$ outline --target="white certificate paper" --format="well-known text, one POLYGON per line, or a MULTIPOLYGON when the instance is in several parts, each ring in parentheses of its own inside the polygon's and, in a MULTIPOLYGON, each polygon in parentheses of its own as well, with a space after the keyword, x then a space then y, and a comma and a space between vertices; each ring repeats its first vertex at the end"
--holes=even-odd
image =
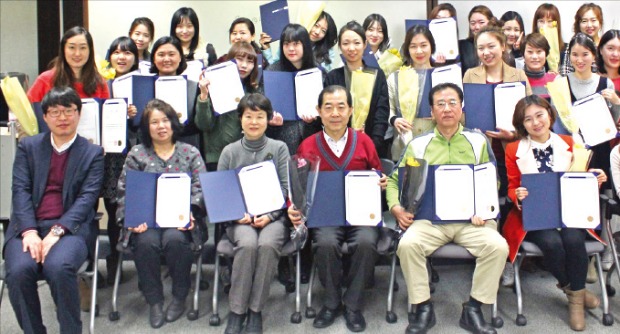
POLYGON ((224 114, 236 110, 237 106, 244 94, 244 92, 237 66, 234 62, 228 61, 223 63, 212 66, 207 69, 204 74, 210 83, 209 88, 209 95, 211 99, 215 113, 220 114, 224 114))
POLYGON ((278 175, 273 161, 266 161, 255 164, 242 168, 239 173, 239 180, 244 197, 247 211, 250 215, 255 216, 271 212, 283 208, 285 203, 278 175))
POLYGON ((164 76, 157 79, 155 83, 155 97, 164 101, 171 105, 177 114, 179 120, 182 124, 186 122, 188 118, 187 101, 187 80, 182 76, 164 76))
POLYGON ((129 73, 115 79, 112 84, 113 98, 126 98, 129 105, 133 104, 133 76, 136 75, 133 71, 129 73))
POLYGON ((374 171, 351 171, 345 177, 345 194, 346 220, 349 225, 356 226, 376 226, 382 222, 381 195, 381 189, 379 185, 380 176, 374 171))
POLYGON ((616 137, 617 130, 610 111, 606 102, 600 94, 597 93, 575 102, 572 107, 572 113, 577 121, 582 135, 586 144, 592 146, 608 141, 616 137))
POLYGON ((100 107, 99 102, 91 98, 86 99, 82 99, 82 108, 78 125, 77 130, 78 134, 86 139, 93 144, 100 145, 100 112, 99 114, 100 107))
POLYGON ((122 153, 126 147, 127 127, 127 110, 128 106, 124 99, 108 99, 103 103, 102 116, 102 131, 101 135, 102 141, 101 145, 106 153, 122 153))
POLYGON ((434 69, 431 74, 432 84, 433 87, 439 84, 444 83, 453 83, 460 87, 463 91, 462 72, 461 67, 457 64, 453 64, 451 65, 445 66, 434 69))
POLYGON ((516 130, 512 124, 512 119, 517 102, 526 96, 526 86, 521 82, 513 82, 511 83, 505 83, 497 85, 494 90, 494 101, 496 123, 496 127, 510 131, 516 130))
POLYGON ((564 173, 560 179, 562 218, 563 224, 569 228, 584 228, 593 229, 600 225, 600 217, 599 194, 598 182, 595 175, 591 173, 564 173))
POLYGON ((457 24, 455 18, 449 18, 434 19, 429 22, 429 29, 434 38, 436 46, 436 52, 433 56, 435 59, 437 53, 441 53, 445 56, 447 60, 454 60, 459 54, 457 29, 457 24))
POLYGON ((441 220, 469 220, 475 214, 474 203, 474 188, 473 171, 470 165, 442 165, 437 168, 435 172, 435 209, 437 217, 441 220))
POLYGON ((158 178, 157 183, 156 212, 156 223, 161 228, 175 228, 187 226, 190 221, 191 187, 191 178, 186 173, 164 173, 158 178))
POLYGON ((181 75, 183 75, 190 81, 198 82, 202 73, 204 66, 203 62, 200 60, 194 60, 190 61, 187 61, 187 66, 185 70, 181 75))
POLYGON ((485 220, 498 218, 499 210, 498 188, 497 177, 497 173, 496 166, 489 162, 474 166, 475 199, 475 215, 485 220))
POLYGON ((321 71, 317 68, 310 69, 298 72, 295 77, 296 104, 297 114, 301 119, 303 116, 318 117, 318 113, 316 109, 319 95, 323 88, 323 80, 321 71))

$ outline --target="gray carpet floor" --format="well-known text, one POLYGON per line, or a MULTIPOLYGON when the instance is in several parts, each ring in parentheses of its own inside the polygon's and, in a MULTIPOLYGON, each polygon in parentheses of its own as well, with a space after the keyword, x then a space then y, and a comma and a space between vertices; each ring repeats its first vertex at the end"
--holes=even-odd
MULTIPOLYGON (((112 323, 108 318, 112 289, 108 287, 98 290, 98 300, 100 315, 96 318, 95 329, 100 333, 223 333, 227 318, 228 308, 226 295, 220 289, 220 312, 222 323, 219 327, 212 327, 207 323, 212 312, 211 300, 213 288, 200 292, 200 312, 198 320, 190 321, 184 317, 157 330, 152 329, 148 322, 148 309, 137 287, 137 276, 133 262, 126 261, 123 266, 127 281, 120 285, 119 302, 120 320, 112 323)), ((566 297, 555 286, 554 280, 548 272, 538 270, 532 273, 522 272, 524 291, 524 310, 528 323, 524 328, 515 325, 516 305, 516 296, 510 288, 499 288, 499 314, 504 318, 504 326, 497 332, 504 333, 568 333, 566 297)), ((465 333, 458 325, 462 302, 468 298, 473 265, 465 264, 448 264, 435 266, 441 278, 433 297, 438 322, 430 333, 465 333)), ((398 322, 389 325, 385 320, 386 302, 389 273, 389 266, 378 266, 375 273, 376 287, 368 290, 365 299, 364 312, 368 325, 366 333, 403 333, 407 325, 406 307, 406 290, 402 275, 398 269, 397 280, 401 289, 395 293, 395 311, 398 316, 398 322)), ((312 328, 312 319, 303 319, 301 324, 291 324, 289 320, 294 306, 294 294, 287 294, 282 285, 274 281, 267 307, 263 312, 265 333, 348 333, 343 317, 339 318, 332 327, 322 330, 312 328)), ((587 312, 587 333, 618 333, 620 317, 620 296, 610 298, 610 309, 615 321, 614 326, 606 327, 601 323, 602 308, 587 312)), ((44 311, 43 316, 49 333, 59 333, 53 304, 47 284, 40 282, 40 294, 44 311)), ((6 292, 3 297, 0 313, 0 333, 4 334, 20 332, 6 292)), ((317 309, 321 308, 322 288, 317 281, 314 287, 313 305, 317 309)), ((213 265, 205 265, 203 269, 209 281, 213 282, 213 265)), ((170 300, 170 278, 164 280, 167 301, 170 300)), ((88 313, 83 313, 84 333, 88 333, 88 313)), ((600 294, 599 284, 591 284, 588 288, 600 294)), ((616 290, 620 290, 618 279, 614 276, 612 283, 616 290)), ((105 274, 105 261, 99 261, 100 271, 105 274)), ((491 308, 485 307, 485 317, 490 320, 491 308)), ((308 285, 302 285, 302 293, 307 292, 308 285)), ((301 300, 305 306, 305 296, 301 300)))

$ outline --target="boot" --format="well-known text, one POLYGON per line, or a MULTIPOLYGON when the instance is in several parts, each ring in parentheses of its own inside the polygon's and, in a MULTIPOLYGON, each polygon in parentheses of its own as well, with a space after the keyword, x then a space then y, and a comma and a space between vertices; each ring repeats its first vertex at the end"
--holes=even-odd
MULTIPOLYGON (((597 295, 593 293, 586 289, 585 292, 584 302, 585 308, 589 309, 593 309, 597 308, 600 304, 600 300, 597 295)), ((560 289, 566 294, 566 291, 569 290, 569 285, 562 287, 558 284, 556 286, 560 289)))
POLYGON ((585 328, 585 316, 584 305, 585 295, 586 289, 582 289, 577 291, 568 290, 567 288, 566 292, 569 302, 568 306, 569 312, 569 324, 571 329, 575 331, 583 331, 585 328))

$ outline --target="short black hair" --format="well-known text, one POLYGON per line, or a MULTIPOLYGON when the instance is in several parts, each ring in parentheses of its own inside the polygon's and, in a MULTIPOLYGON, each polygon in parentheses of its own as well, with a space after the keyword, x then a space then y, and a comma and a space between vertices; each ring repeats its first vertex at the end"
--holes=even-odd
POLYGON ((174 145, 180 136, 183 129, 181 125, 177 114, 171 105, 159 99, 153 99, 147 103, 141 118, 140 122, 141 136, 142 142, 145 147, 153 147, 152 140, 150 133, 150 117, 155 109, 165 114, 168 119, 170 120, 172 133, 172 142, 174 145))
POLYGON ((110 64, 109 66, 111 67, 111 56, 118 48, 122 51, 127 51, 131 52, 134 56, 134 62, 132 66, 129 71, 130 72, 137 70, 139 67, 139 59, 138 50, 136 45, 134 41, 130 38, 125 36, 122 36, 115 39, 111 44, 108 50, 106 55, 106 59, 110 64))
POLYGON ((155 58, 157 50, 162 46, 166 44, 172 44, 177 50, 180 54, 181 59, 175 75, 179 75, 184 72, 187 67, 187 63, 184 55, 180 40, 175 37, 171 36, 165 36, 158 39, 154 44, 152 48, 151 55, 151 66, 149 72, 152 73, 158 74, 159 70, 156 66, 155 62, 155 58))
POLYGON ((442 83, 435 86, 430 90, 428 98, 429 102, 430 105, 434 105, 434 94, 441 91, 448 89, 452 89, 457 92, 459 98, 461 102, 463 102, 464 96, 463 97, 463 92, 459 86, 453 83, 442 83))
POLYGON ((47 114, 49 108, 51 107, 58 106, 71 107, 71 105, 76 105, 78 114, 81 113, 82 101, 78 94, 73 88, 66 86, 62 86, 60 87, 53 87, 43 98, 41 104, 42 110, 44 114, 47 114))
POLYGON ((273 117, 273 108, 271 102, 268 98, 263 95, 259 93, 252 93, 244 96, 239 103, 237 109, 239 119, 242 118, 244 111, 248 109, 255 111, 261 110, 266 112, 268 120, 271 120, 273 117))
POLYGON ((342 35, 347 31, 352 31, 358 35, 359 35, 362 40, 363 43, 366 43, 366 38, 365 31, 362 26, 358 22, 353 20, 348 22, 342 27, 341 28, 338 35, 338 43, 339 47, 342 41, 342 35))
POLYGON ((319 108, 322 107, 323 103, 323 99, 325 94, 333 94, 338 91, 342 91, 345 92, 348 106, 352 107, 353 102, 352 101, 352 96, 348 90, 344 87, 339 85, 332 85, 325 87, 320 93, 318 99, 318 104, 319 108))

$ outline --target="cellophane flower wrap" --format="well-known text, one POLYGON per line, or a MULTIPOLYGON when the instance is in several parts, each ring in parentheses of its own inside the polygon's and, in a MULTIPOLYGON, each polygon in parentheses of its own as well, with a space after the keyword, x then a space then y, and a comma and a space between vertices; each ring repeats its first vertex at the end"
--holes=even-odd
POLYGON ((376 78, 376 70, 370 69, 372 70, 356 70, 351 72, 351 93, 353 101, 353 105, 352 128, 356 130, 363 130, 365 127, 365 123, 368 116, 373 93, 374 86, 376 78))
POLYGON ((571 133, 576 133, 579 129, 578 125, 571 112, 572 105, 570 95, 570 91, 567 77, 557 76, 554 81, 546 83, 546 86, 552 101, 557 111, 561 121, 565 128, 571 133))
POLYGON ((17 118, 23 130, 28 136, 32 136, 38 134, 39 132, 37 120, 33 109, 24 89, 17 78, 7 76, 0 81, 0 87, 5 98, 7 104, 9 108, 17 118))
POLYGON ((400 69, 403 64, 402 58, 398 50, 394 48, 390 48, 384 52, 381 56, 378 61, 379 66, 384 72, 387 78, 391 74, 400 69))
POLYGON ((539 30, 542 35, 546 38, 548 42, 550 47, 549 54, 547 57, 547 62, 549 69, 549 71, 558 73, 558 71, 560 60, 560 54, 558 37, 558 33, 557 22, 553 21, 550 27, 541 27, 539 30))
MULTIPOLYGON (((302 221, 305 223, 310 214, 313 204, 319 170, 320 158, 314 155, 306 155, 302 156, 296 154, 291 157, 287 164, 288 176, 288 185, 289 199, 302 216, 302 221)), ((297 247, 302 248, 307 238, 307 228, 305 224, 299 224, 291 233, 291 240, 296 243, 297 247)))
POLYGON ((408 157, 404 167, 399 168, 400 178, 402 179, 402 183, 400 195, 400 203, 406 211, 415 214, 422 200, 425 191, 428 172, 428 163, 423 159, 416 159, 412 157, 408 157))

